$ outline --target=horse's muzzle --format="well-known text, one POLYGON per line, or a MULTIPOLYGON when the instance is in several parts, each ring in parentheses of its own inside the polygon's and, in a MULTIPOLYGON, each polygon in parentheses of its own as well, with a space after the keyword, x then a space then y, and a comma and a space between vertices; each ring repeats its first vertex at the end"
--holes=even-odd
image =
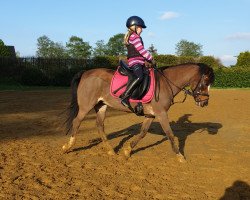
POLYGON ((210 99, 206 98, 208 99, 200 100, 201 99, 195 100, 197 106, 204 107, 204 106, 208 106, 208 100, 210 99))

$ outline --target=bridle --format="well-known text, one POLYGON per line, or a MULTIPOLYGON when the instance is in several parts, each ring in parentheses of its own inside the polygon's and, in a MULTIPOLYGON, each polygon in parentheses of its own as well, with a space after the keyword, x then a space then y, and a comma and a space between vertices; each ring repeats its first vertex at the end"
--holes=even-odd
POLYGON ((172 96, 173 97, 172 100, 171 105, 175 104, 176 103, 184 103, 188 95, 192 96, 197 103, 209 100, 209 94, 207 93, 202 92, 202 88, 204 83, 203 84, 203 80, 205 76, 205 74, 202 74, 202 75, 194 90, 188 89, 185 88, 189 85, 186 85, 182 88, 173 83, 170 79, 165 76, 163 72, 158 69, 156 68, 158 67, 153 66, 154 69, 158 72, 166 79, 169 86, 171 90, 172 96), (174 96, 173 87, 172 89, 171 84, 180 90, 184 92, 184 99, 181 101, 179 101, 175 102, 174 100, 175 94, 174 96), (203 100, 199 99, 197 101, 197 97, 200 96, 206 96, 207 98, 203 100))
POLYGON ((207 93, 202 92, 201 88, 203 87, 204 83, 202 83, 203 80, 205 76, 205 74, 203 74, 200 79, 197 85, 196 84, 196 88, 193 90, 192 95, 194 98, 196 102, 202 102, 208 100, 209 100, 209 94, 207 93), (203 100, 198 99, 198 100, 195 99, 199 96, 206 96, 207 98, 203 100))

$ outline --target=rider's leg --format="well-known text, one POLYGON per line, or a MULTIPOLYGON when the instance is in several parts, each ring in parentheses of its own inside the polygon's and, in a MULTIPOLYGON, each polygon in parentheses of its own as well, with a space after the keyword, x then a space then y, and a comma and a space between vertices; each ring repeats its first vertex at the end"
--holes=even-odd
POLYGON ((121 102, 125 107, 129 107, 130 106, 129 99, 134 90, 142 80, 143 78, 143 66, 141 65, 136 65, 132 67, 134 74, 136 77, 135 79, 131 81, 131 82, 127 87, 125 92, 123 93, 121 102))

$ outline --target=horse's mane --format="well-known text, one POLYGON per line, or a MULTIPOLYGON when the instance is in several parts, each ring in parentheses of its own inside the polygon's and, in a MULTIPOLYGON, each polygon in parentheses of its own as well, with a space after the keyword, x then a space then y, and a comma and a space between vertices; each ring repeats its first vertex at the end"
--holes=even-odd
POLYGON ((212 83, 214 82, 215 78, 214 72, 212 68, 207 65, 203 63, 186 63, 184 64, 173 65, 167 66, 165 66, 158 68, 162 71, 167 69, 176 68, 174 67, 179 67, 183 66, 183 67, 187 65, 195 65, 199 67, 200 76, 201 75, 208 75, 209 79, 209 82, 212 83))
POLYGON ((187 63, 185 64, 171 65, 163 66, 159 68, 159 70, 163 71, 163 70, 176 67, 188 64, 192 64, 191 63, 187 63))
POLYGON ((199 71, 201 75, 206 75, 210 78, 209 79, 210 84, 214 83, 215 77, 213 69, 209 66, 203 63, 199 63, 197 64, 199 67, 199 71))

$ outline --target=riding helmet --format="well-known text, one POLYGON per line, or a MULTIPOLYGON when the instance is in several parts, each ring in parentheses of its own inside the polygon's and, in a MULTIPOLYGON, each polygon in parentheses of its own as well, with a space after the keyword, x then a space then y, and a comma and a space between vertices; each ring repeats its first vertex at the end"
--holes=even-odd
POLYGON ((146 26, 143 20, 144 19, 139 18, 141 17, 136 16, 132 16, 128 18, 126 24, 127 28, 129 28, 134 25, 139 26, 143 28, 146 28, 146 26))

